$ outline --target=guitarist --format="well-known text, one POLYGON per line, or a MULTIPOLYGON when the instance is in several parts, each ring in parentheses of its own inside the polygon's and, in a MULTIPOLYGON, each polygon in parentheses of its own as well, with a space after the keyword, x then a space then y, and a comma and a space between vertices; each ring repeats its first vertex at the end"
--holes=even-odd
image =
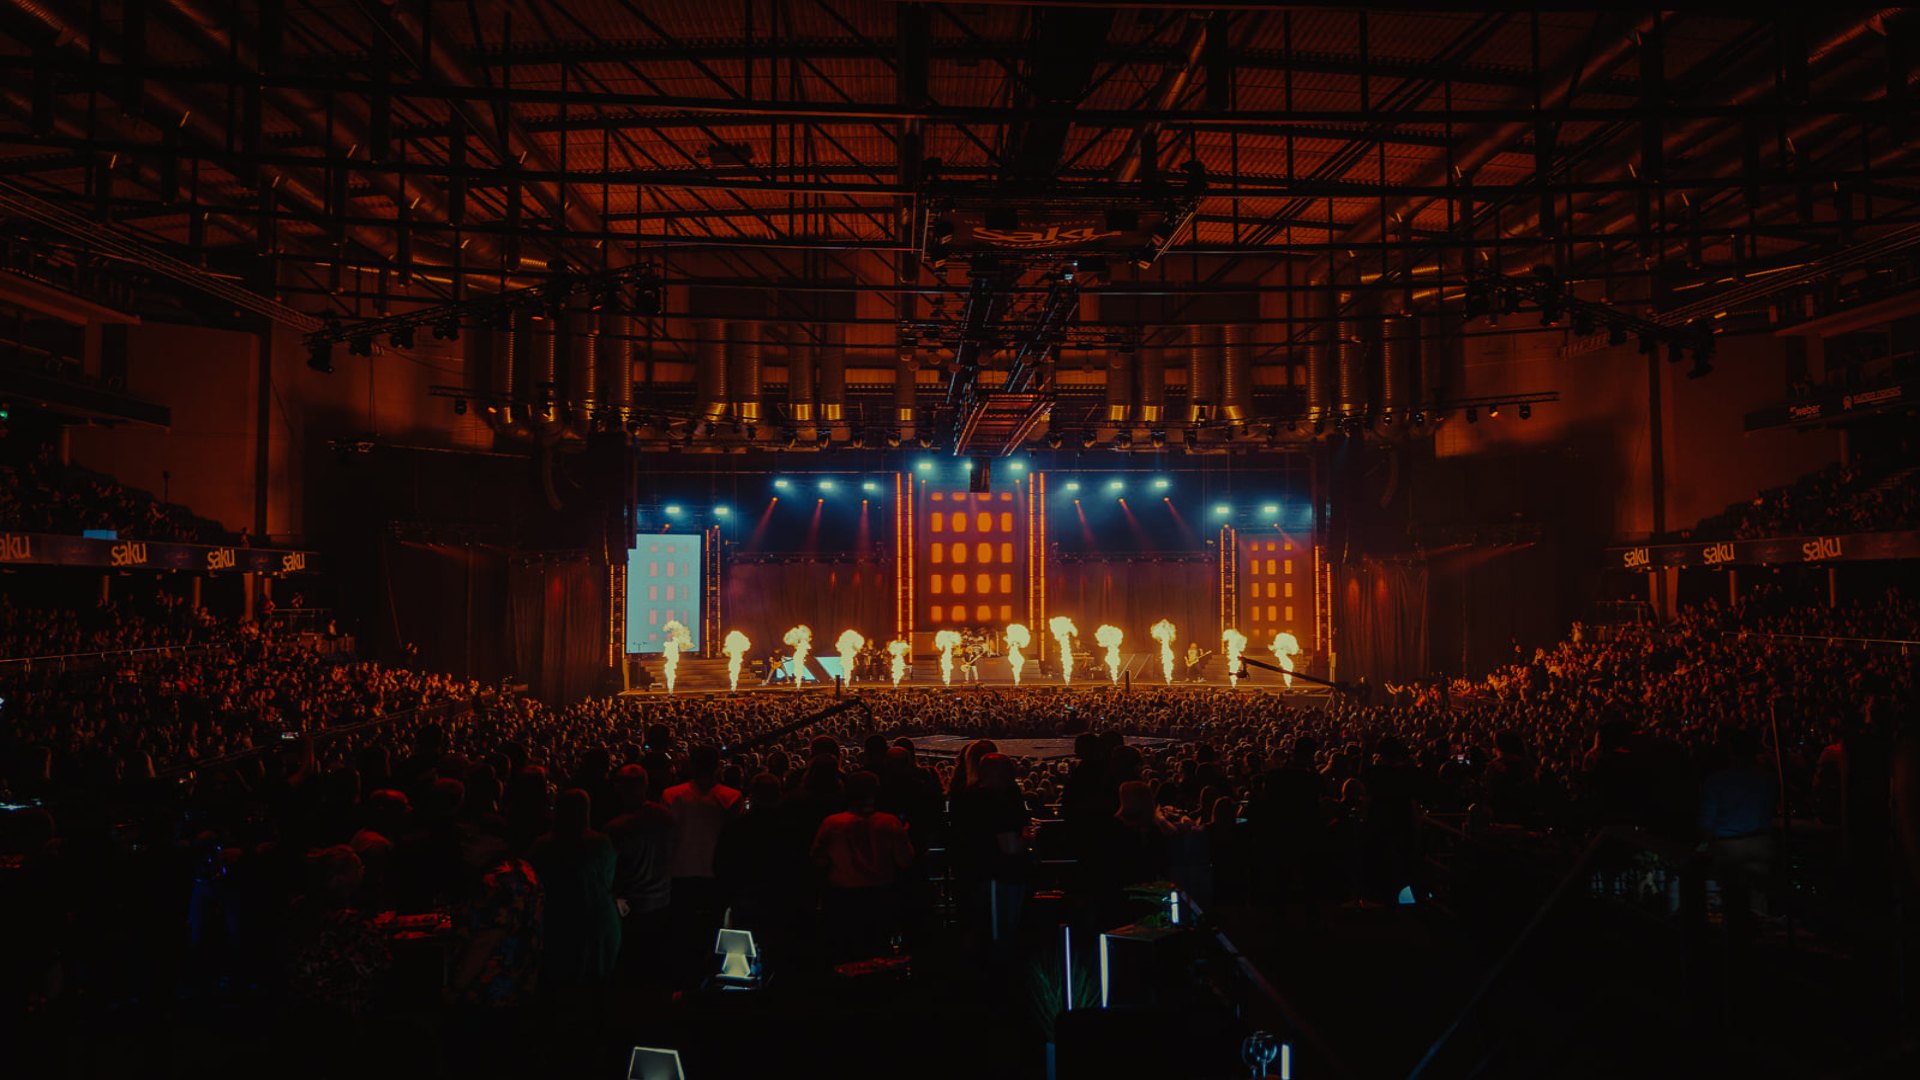
POLYGON ((962 676, 964 682, 979 683, 980 675, 977 665, 979 661, 987 655, 988 650, 982 637, 972 636, 963 644, 961 652, 962 676))
POLYGON ((1197 643, 1190 643, 1185 657, 1185 682, 1203 682, 1205 678, 1205 665, 1212 652, 1201 650, 1197 643))

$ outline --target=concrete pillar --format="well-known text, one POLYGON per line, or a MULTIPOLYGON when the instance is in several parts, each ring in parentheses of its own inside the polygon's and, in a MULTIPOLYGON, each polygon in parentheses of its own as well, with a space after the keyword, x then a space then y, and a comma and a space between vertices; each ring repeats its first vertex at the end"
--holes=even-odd
POLYGON ((1828 565, 1827 570, 1828 604, 1829 608, 1838 608, 1838 570, 1837 565, 1828 565))
POLYGON ((255 592, 257 575, 252 572, 248 572, 243 575, 243 606, 242 615, 243 619, 250 620, 255 617, 255 592))
POLYGON ((110 602, 110 588, 111 574, 102 574, 99 581, 98 598, 97 603, 103 606, 110 602))
POLYGON ((1728 588, 1728 605, 1734 605, 1738 603, 1737 571, 1730 566, 1726 572, 1728 588))
POLYGON ((190 580, 190 590, 189 597, 190 611, 197 613, 202 609, 202 596, 203 578, 195 574, 190 580))

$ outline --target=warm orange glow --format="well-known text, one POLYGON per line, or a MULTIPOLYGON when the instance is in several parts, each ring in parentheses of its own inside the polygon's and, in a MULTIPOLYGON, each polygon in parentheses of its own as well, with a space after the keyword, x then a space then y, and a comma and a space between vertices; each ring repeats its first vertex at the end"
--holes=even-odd
POLYGON ((728 667, 730 690, 737 691, 740 672, 745 658, 751 646, 751 642, 744 633, 735 630, 728 633, 724 645, 723 650, 728 659, 728 667))
POLYGON ((1119 681, 1121 656, 1120 647, 1124 639, 1124 632, 1118 627, 1108 624, 1104 624, 1096 629, 1095 640, 1105 651, 1105 662, 1110 674, 1111 681, 1117 685, 1119 681))
POLYGON ((1070 618, 1063 616, 1055 616, 1049 622, 1049 627, 1053 637, 1059 648, 1063 682, 1070 685, 1073 669, 1072 638, 1078 635, 1077 627, 1070 618))
POLYGON ((1235 629, 1230 628, 1222 631, 1222 641, 1225 653, 1225 659, 1231 686, 1237 688, 1241 667, 1240 660, 1248 642, 1246 636, 1235 629))
POLYGON ((1008 661, 1016 688, 1020 684, 1023 670, 1026 663, 1022 650, 1031 644, 1031 633, 1025 625, 1013 622, 1006 627, 1005 638, 1008 648, 1008 661))
POLYGON ((1176 636, 1176 627, 1170 620, 1162 619, 1150 628, 1150 636, 1160 644, 1160 659, 1165 683, 1171 685, 1173 681, 1175 655, 1173 646, 1176 636))
POLYGON ((939 660, 943 684, 950 686, 953 667, 953 651, 962 641, 960 633, 950 629, 942 629, 935 634, 933 644, 940 652, 939 660))

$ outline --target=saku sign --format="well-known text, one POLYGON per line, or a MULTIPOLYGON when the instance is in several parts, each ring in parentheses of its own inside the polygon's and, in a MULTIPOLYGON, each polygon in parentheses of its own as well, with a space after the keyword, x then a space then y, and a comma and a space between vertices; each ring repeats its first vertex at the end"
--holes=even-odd
POLYGON ((0 565, 53 565, 123 569, 159 569, 205 573, 251 573, 284 574, 308 572, 313 556, 306 551, 125 540, 111 540, 65 535, 30 533, 0 533, 0 565))
POLYGON ((1632 571, 1703 566, 1814 564, 1843 561, 1891 560, 1920 557, 1920 530, 1824 536, 1619 547, 1608 549, 1608 561, 1617 568, 1632 571))

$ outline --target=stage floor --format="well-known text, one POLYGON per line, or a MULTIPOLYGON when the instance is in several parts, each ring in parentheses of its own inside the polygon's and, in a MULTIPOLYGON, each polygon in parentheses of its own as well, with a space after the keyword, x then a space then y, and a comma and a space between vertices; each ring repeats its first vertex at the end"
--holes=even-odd
MULTIPOLYGON (((1167 684, 1159 680, 1114 683, 1107 679, 1089 680, 1076 678, 1070 685, 1053 678, 1026 679, 1017 687, 1021 692, 1052 693, 1151 692, 1194 693, 1220 690, 1281 696, 1304 705, 1320 703, 1332 693, 1325 687, 1300 681, 1290 688, 1283 686, 1277 678, 1244 680, 1234 689, 1225 679, 1167 684)), ((1015 690, 1011 677, 983 678, 977 682, 956 681, 945 687, 936 679, 932 681, 903 680, 902 684, 857 682, 846 689, 856 694, 881 694, 944 689, 958 694, 975 689, 1015 690)), ((743 678, 738 694, 795 694, 833 696, 837 690, 832 683, 808 682, 798 689, 786 684, 767 686, 743 678)), ((678 681, 675 697, 700 696, 731 693, 724 684, 716 686, 683 677, 678 681)), ((664 684, 657 681, 652 689, 630 689, 620 692, 620 697, 657 697, 666 695, 664 684)))

